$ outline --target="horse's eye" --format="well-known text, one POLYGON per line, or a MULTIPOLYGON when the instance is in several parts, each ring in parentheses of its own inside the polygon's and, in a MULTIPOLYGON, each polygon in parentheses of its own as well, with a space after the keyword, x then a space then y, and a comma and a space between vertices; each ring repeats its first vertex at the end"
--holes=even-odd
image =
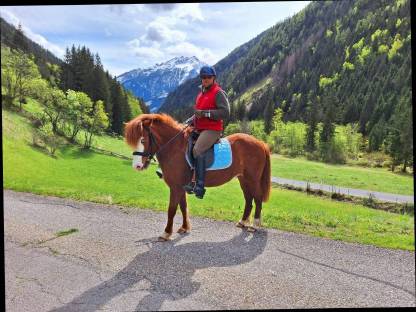
POLYGON ((141 139, 141 143, 144 144, 145 143, 144 139, 141 139))

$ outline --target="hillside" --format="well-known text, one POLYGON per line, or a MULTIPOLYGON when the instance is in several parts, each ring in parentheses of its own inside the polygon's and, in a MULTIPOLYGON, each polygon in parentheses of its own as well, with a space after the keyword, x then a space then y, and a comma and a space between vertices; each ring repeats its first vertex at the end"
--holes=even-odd
MULTIPOLYGON (((20 103, 24 103, 24 98, 30 95, 28 83, 31 79, 25 69, 27 62, 31 62, 32 56, 35 66, 34 71, 39 72, 42 78, 48 82, 49 87, 66 92, 70 90, 83 92, 95 102, 103 101, 105 112, 109 118, 110 126, 105 131, 119 134, 123 133, 124 122, 128 121, 143 112, 149 112, 142 98, 136 98, 130 91, 125 89, 103 66, 99 55, 90 51, 88 47, 82 46, 67 48, 63 61, 44 48, 27 37, 20 27, 16 28, 1 18, 1 42, 2 92, 2 98, 10 104, 18 98, 20 103), (23 89, 22 85, 27 85, 23 89)), ((32 93, 39 87, 32 87, 32 93)))
MULTIPOLYGON (((401 122, 411 126, 411 121, 404 116, 400 116, 399 111, 411 110, 411 85, 410 2, 406 0, 384 0, 380 1, 359 0, 355 1, 321 1, 313 2, 296 15, 270 28, 249 42, 239 47, 215 65, 217 70, 219 83, 228 93, 235 111, 244 106, 246 119, 270 119, 275 107, 283 108, 284 120, 299 120, 307 122, 309 118, 309 108, 316 104, 318 120, 322 121, 329 110, 333 112, 332 121, 339 123, 359 122, 361 133, 370 137, 372 149, 377 150, 381 147, 385 138, 391 133, 387 125, 395 120, 397 124, 401 122)), ((192 111, 191 107, 197 92, 198 79, 194 79, 179 86, 174 92, 170 93, 160 111, 168 112, 180 119, 186 118, 192 111)))
POLYGON ((17 29, 6 21, 0 16, 1 42, 2 46, 6 45, 13 48, 17 48, 28 54, 33 54, 35 62, 38 67, 41 74, 44 79, 50 79, 54 74, 53 70, 51 67, 52 63, 54 65, 61 66, 63 65, 63 61, 57 57, 51 52, 25 36, 21 30, 17 29))

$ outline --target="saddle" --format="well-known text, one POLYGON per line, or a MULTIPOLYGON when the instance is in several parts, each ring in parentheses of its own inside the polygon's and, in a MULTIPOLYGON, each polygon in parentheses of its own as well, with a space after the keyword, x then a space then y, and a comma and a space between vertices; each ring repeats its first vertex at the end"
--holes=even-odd
MULTIPOLYGON (((227 138, 221 138, 216 141, 212 147, 207 150, 204 154, 205 158, 205 166, 206 170, 215 170, 224 169, 230 166, 232 162, 232 156, 231 147, 227 138)), ((195 160, 192 153, 194 145, 196 141, 199 136, 199 132, 193 131, 190 135, 188 140, 188 144, 186 152, 185 157, 192 171, 195 167, 195 160)))

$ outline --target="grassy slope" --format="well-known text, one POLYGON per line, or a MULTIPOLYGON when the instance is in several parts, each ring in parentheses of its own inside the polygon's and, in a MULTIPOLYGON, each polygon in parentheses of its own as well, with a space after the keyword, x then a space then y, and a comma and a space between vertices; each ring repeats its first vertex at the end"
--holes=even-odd
MULTIPOLYGON (((168 188, 154 173, 156 167, 152 165, 146 172, 138 173, 132 170, 130 161, 82 150, 71 146, 58 150, 54 159, 41 150, 31 147, 30 126, 24 118, 14 113, 3 111, 3 160, 4 188, 41 194, 59 196, 106 203, 114 203, 129 206, 165 211, 168 203, 168 188)), ((369 244, 384 247, 414 250, 414 220, 411 216, 393 214, 347 203, 336 202, 292 191, 273 189, 270 201, 263 206, 263 221, 265 226, 340 240, 369 244)), ((220 187, 208 189, 204 200, 199 200, 192 196, 188 197, 191 214, 223 220, 236 221, 242 216, 244 201, 237 179, 220 187)), ((107 146, 119 146, 120 142, 106 137, 107 146)))
POLYGON ((375 191, 408 195, 413 195, 413 176, 407 174, 403 175, 397 173, 393 173, 384 168, 364 168, 356 166, 336 165, 332 165, 319 162, 311 161, 300 158, 292 159, 277 155, 273 155, 272 160, 272 175, 280 177, 338 186, 370 190, 375 191))

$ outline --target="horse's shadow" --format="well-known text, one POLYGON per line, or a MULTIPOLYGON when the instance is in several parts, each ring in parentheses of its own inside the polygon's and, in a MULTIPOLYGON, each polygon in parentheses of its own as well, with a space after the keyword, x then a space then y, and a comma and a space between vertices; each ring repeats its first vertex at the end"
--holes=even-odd
POLYGON ((159 310, 165 300, 176 300, 185 298, 196 292, 200 288, 200 283, 191 280, 196 270, 213 267, 225 267, 238 265, 252 261, 265 250, 267 239, 267 231, 260 230, 253 234, 243 231, 238 235, 227 241, 221 242, 194 242, 176 245, 184 235, 179 236, 172 241, 161 243, 155 238, 138 241, 139 244, 148 244, 149 250, 136 256, 129 264, 110 279, 84 292, 62 307, 50 311, 95 311, 99 309, 113 298, 123 293, 141 281, 147 281, 151 286, 145 290, 150 293, 142 298, 134 310, 159 310))

